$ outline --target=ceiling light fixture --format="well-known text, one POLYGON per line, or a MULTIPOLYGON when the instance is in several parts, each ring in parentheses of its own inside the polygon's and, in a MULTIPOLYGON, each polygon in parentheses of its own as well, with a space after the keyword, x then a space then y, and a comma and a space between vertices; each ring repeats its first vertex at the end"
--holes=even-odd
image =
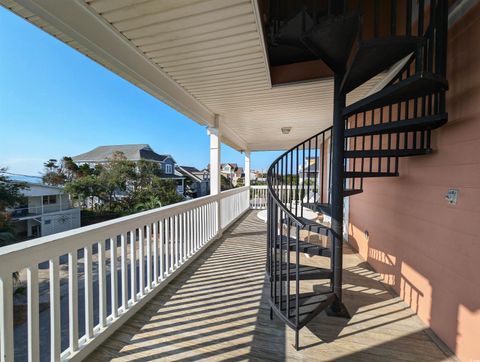
POLYGON ((291 130, 292 127, 282 127, 281 130, 283 134, 289 134, 291 130))

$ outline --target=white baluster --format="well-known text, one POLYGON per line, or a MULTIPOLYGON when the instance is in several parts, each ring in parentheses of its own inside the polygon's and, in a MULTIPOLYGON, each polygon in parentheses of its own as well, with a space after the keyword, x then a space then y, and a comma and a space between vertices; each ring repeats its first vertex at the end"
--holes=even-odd
POLYGON ((60 313, 59 267, 58 257, 49 260, 49 272, 50 294, 50 360, 54 362, 60 360, 61 346, 61 336, 60 313))
POLYGON ((204 238, 204 233, 203 214, 203 206, 204 205, 200 206, 198 210, 199 216, 199 238, 198 249, 200 249, 202 247, 204 238))
POLYGON ((160 280, 163 280, 164 278, 165 257, 165 240, 164 232, 165 220, 160 220, 159 225, 159 238, 160 250, 159 254, 160 254, 159 262, 160 276, 160 280))
POLYGON ((193 221, 194 223, 193 216, 193 210, 190 210, 188 213, 188 232, 189 236, 188 243, 188 256, 190 257, 193 253, 193 232, 194 228, 193 221))
POLYGON ((164 221, 165 233, 165 274, 167 275, 169 274, 170 260, 170 228, 171 222, 170 218, 166 218, 164 221))
POLYGON ((139 244, 138 253, 139 275, 139 284, 138 286, 141 298, 144 294, 145 290, 145 268, 144 247, 143 226, 142 226, 138 228, 138 246, 139 244))
POLYGON ((85 275, 84 279, 85 283, 85 291, 84 289, 85 297, 85 330, 87 340, 93 338, 93 291, 92 268, 92 257, 91 246, 89 246, 84 248, 84 271, 85 275))
POLYGON ((195 253, 198 249, 199 231, 199 224, 198 211, 198 207, 194 209, 194 251, 195 253))
POLYGON ((39 346, 39 301, 38 278, 38 265, 27 267, 27 287, 28 309, 28 361, 39 361, 39 353, 40 355, 39 346))
POLYGON ((179 252, 178 263, 179 265, 183 264, 184 257, 183 254, 183 249, 184 235, 183 230, 184 220, 184 216, 181 212, 178 216, 178 254, 179 252))
POLYGON ((123 312, 127 311, 128 303, 128 289, 127 291, 128 286, 127 273, 128 269, 127 260, 127 244, 126 235, 122 233, 121 238, 121 278, 122 302, 123 312))
POLYGON ((130 259, 131 259, 130 263, 131 279, 131 298, 133 303, 137 301, 136 280, 136 243, 135 238, 136 240, 135 230, 131 230, 130 233, 130 249, 131 255, 130 259))
POLYGON ((169 249, 170 255, 170 271, 173 271, 174 269, 174 219, 172 216, 170 219, 169 236, 170 251, 169 249))
POLYGON ((13 288, 12 275, 10 272, 5 275, 1 275, 0 279, 0 349, 1 353, 0 358, 1 362, 12 362, 14 359, 14 339, 13 308, 13 288))
MULTIPOLYGON (((78 276, 77 249, 68 254, 68 258, 69 296, 69 343, 70 352, 73 353, 78 350, 78 276)), ((36 310, 38 313, 38 303, 36 306, 36 310)), ((38 294, 38 285, 36 288, 38 294)), ((37 331, 34 333, 38 333, 38 329, 37 331)))
POLYGON ((152 260, 151 255, 151 228, 150 224, 146 224, 146 256, 147 262, 146 260, 147 286, 147 291, 151 291, 151 275, 152 271, 151 260, 152 260))
POLYGON ((174 247, 175 247, 174 251, 175 255, 174 262, 175 270, 178 266, 179 258, 179 234, 178 236, 179 230, 179 217, 177 213, 174 218, 174 247))
POLYGON ((158 270, 158 221, 153 222, 153 286, 156 286, 158 283, 158 279, 159 275, 158 270))
POLYGON ((99 322, 102 329, 106 326, 106 314, 107 316, 106 308, 106 281, 105 246, 105 240, 101 240, 98 244, 98 274, 99 296, 99 322))
POLYGON ((117 276, 118 278, 117 269, 117 236, 110 239, 110 264, 111 286, 111 303, 112 317, 115 318, 118 316, 118 285, 117 276))

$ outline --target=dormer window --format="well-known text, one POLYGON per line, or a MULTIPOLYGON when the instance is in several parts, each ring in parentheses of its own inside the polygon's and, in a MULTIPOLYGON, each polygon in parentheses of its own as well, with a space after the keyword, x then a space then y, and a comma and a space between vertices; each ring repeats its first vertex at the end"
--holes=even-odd
POLYGON ((165 173, 168 174, 172 174, 173 172, 173 168, 171 164, 166 164, 165 167, 165 173))

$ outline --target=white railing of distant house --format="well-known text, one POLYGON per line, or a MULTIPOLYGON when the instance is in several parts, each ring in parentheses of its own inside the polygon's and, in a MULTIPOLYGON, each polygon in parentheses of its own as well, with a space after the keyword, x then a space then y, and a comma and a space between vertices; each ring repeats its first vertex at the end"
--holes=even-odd
POLYGON ((28 327, 26 340, 29 361, 38 361, 43 350, 51 361, 68 360, 80 360, 90 353, 199 255, 211 241, 219 237, 221 233, 249 209, 249 186, 230 190, 219 194, 191 200, 93 225, 0 248, 0 355, 2 361, 13 361, 16 356, 14 350, 14 287, 24 276, 27 292, 28 327), (49 336, 45 337, 41 324, 45 322, 39 313, 40 302, 45 299, 49 310, 49 336))
POLYGON ((30 206, 27 207, 10 209, 8 210, 12 217, 16 218, 23 217, 32 216, 36 216, 49 213, 60 212, 73 209, 74 208, 68 205, 54 204, 52 205, 30 206))

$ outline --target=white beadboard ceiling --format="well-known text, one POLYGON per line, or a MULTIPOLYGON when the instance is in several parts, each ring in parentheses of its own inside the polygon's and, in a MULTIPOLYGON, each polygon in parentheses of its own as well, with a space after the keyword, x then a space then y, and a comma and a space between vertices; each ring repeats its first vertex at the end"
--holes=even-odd
MULTIPOLYGON (((267 150, 286 149, 332 124, 333 79, 272 87, 256 0, 74 0, 66 2, 54 0, 0 0, 0 4, 63 41, 201 124, 220 127, 225 143, 239 150, 267 150), (281 127, 293 127, 289 135, 282 134, 281 127)), ((379 75, 349 95, 348 102, 361 99, 384 78, 379 75)))

